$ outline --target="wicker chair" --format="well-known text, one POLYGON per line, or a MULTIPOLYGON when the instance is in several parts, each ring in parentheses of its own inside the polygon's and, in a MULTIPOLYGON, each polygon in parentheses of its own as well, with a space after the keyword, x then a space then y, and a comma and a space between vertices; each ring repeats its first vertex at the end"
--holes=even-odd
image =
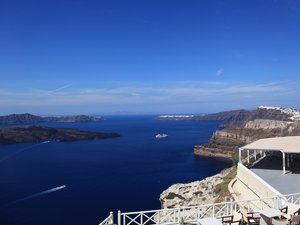
POLYGON ((288 212, 288 206, 281 208, 280 211, 285 214, 289 213, 288 212))
POLYGON ((258 213, 256 212, 249 212, 251 213, 247 213, 247 219, 248 225, 259 225, 260 223, 260 217, 256 215, 258 215, 258 213))
POLYGON ((243 225, 242 220, 243 219, 237 220, 233 220, 234 218, 234 216, 232 215, 228 216, 225 216, 221 217, 222 223, 224 225, 243 225))
POLYGON ((294 215, 296 216, 292 216, 290 220, 289 218, 289 224, 287 225, 300 225, 300 215, 294 215))

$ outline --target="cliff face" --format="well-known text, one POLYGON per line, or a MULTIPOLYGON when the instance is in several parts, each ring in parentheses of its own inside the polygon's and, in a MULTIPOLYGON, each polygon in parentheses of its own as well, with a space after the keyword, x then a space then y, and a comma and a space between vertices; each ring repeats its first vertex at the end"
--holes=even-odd
POLYGON ((294 126, 296 124, 292 124, 291 122, 276 120, 275 120, 257 119, 256 120, 247 122, 244 127, 246 129, 252 129, 256 130, 261 129, 285 129, 290 126, 294 126))
POLYGON ((240 113, 233 115, 222 124, 228 124, 223 130, 217 131, 214 133, 208 144, 202 145, 196 145, 193 152, 197 155, 227 157, 232 158, 233 154, 236 152, 237 148, 262 138, 285 136, 296 136, 300 135, 300 124, 299 117, 300 111, 288 109, 271 107, 269 108, 261 107, 256 110, 248 113, 240 113))

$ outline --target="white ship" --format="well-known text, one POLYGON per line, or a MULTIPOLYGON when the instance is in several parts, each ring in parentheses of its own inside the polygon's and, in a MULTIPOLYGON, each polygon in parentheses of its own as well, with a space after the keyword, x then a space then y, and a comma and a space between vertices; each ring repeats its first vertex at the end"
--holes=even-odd
POLYGON ((167 138, 169 136, 166 134, 158 134, 154 137, 159 138, 167 138))

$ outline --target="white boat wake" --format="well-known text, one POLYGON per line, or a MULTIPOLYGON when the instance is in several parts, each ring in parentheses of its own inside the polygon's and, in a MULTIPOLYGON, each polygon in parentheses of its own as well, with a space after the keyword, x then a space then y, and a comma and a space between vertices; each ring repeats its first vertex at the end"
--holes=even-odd
POLYGON ((40 192, 37 193, 26 197, 24 198, 19 199, 15 201, 11 202, 7 204, 0 208, 5 208, 7 207, 15 204, 18 203, 31 199, 44 195, 49 194, 53 192, 55 192, 63 189, 66 188, 66 185, 61 185, 63 186, 60 186, 53 188, 40 192))
POLYGON ((0 158, 0 163, 1 163, 7 160, 8 159, 9 159, 14 156, 24 151, 40 145, 49 143, 51 141, 43 141, 45 142, 38 143, 25 148, 19 150, 1 159, 0 158))

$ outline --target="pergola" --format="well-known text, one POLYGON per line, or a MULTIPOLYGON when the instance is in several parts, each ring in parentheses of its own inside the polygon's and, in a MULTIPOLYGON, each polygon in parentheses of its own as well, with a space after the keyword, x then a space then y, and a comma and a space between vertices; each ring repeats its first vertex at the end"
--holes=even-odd
POLYGON ((242 151, 247 149, 247 153, 248 161, 249 163, 249 150, 262 151, 278 151, 282 152, 283 172, 284 175, 286 172, 286 153, 287 155, 287 161, 288 167, 291 160, 293 160, 292 156, 289 153, 298 154, 300 153, 300 136, 288 136, 286 137, 281 137, 269 138, 261 139, 240 148, 239 149, 239 162, 242 162, 242 151))

